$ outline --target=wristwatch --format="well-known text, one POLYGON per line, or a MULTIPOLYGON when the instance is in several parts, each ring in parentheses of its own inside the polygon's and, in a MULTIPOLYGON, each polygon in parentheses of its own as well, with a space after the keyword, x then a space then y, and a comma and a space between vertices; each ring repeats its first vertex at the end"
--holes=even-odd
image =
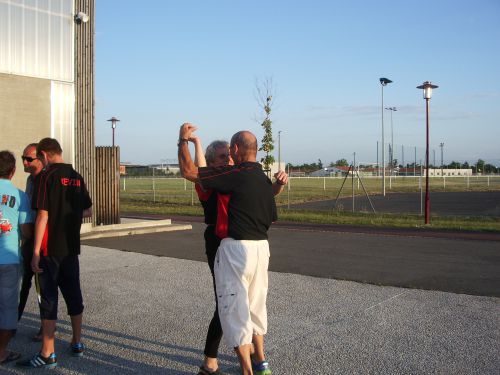
POLYGON ((186 143, 190 142, 189 141, 188 139, 179 138, 177 145, 178 147, 182 146, 180 145, 185 142, 186 143))

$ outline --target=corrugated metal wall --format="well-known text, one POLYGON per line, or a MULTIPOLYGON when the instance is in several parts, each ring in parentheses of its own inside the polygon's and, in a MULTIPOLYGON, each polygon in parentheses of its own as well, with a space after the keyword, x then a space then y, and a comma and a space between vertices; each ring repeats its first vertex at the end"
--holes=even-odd
POLYGON ((96 186, 95 172, 96 164, 96 156, 94 134, 94 38, 95 16, 95 0, 75 0, 75 15, 79 12, 83 12, 89 16, 89 21, 85 23, 75 24, 75 131, 74 135, 75 143, 75 169, 84 177, 89 191, 94 201, 94 214, 92 221, 95 226, 96 222, 95 210, 96 206, 95 198, 96 186))
POLYGON ((96 148, 96 189, 94 199, 94 204, 95 224, 98 225, 116 224, 120 223, 120 203, 119 199, 120 189, 120 177, 119 173, 120 159, 120 151, 119 147, 104 146, 100 146, 96 148))

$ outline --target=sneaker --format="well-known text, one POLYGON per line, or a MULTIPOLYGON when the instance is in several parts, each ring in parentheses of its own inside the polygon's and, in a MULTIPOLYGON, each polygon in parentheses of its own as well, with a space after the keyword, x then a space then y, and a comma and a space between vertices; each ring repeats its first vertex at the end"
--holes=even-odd
POLYGON ((272 373, 271 369, 269 368, 269 364, 267 361, 263 361, 259 363, 254 363, 252 360, 252 367, 254 375, 271 375, 272 373))
POLYGON ((85 346, 80 342, 76 343, 71 345, 71 355, 74 357, 79 357, 83 356, 85 350, 85 346))
POLYGON ((16 363, 17 366, 27 368, 52 368, 57 366, 57 358, 55 353, 53 353, 48 357, 44 357, 40 354, 42 353, 37 353, 32 359, 28 360, 20 361, 16 363))

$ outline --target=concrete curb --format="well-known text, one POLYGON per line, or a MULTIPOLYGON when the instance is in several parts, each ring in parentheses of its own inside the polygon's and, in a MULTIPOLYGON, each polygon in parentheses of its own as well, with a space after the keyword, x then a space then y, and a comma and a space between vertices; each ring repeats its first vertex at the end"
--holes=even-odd
POLYGON ((82 240, 110 237, 116 237, 140 234, 163 232, 182 230, 192 230, 192 224, 172 224, 170 219, 166 219, 164 220, 153 220, 133 222, 128 222, 120 224, 106 225, 88 228, 82 226, 81 237, 82 240))

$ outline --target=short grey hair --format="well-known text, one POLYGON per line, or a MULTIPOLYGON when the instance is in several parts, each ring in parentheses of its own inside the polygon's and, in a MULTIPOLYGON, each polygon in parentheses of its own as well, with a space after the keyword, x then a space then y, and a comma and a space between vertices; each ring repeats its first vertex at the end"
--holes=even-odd
POLYGON ((206 161, 208 165, 209 164, 212 163, 216 161, 216 156, 215 158, 216 150, 217 150, 221 148, 229 148, 229 144, 227 141, 221 140, 216 140, 212 142, 211 142, 206 149, 205 156, 206 161))

